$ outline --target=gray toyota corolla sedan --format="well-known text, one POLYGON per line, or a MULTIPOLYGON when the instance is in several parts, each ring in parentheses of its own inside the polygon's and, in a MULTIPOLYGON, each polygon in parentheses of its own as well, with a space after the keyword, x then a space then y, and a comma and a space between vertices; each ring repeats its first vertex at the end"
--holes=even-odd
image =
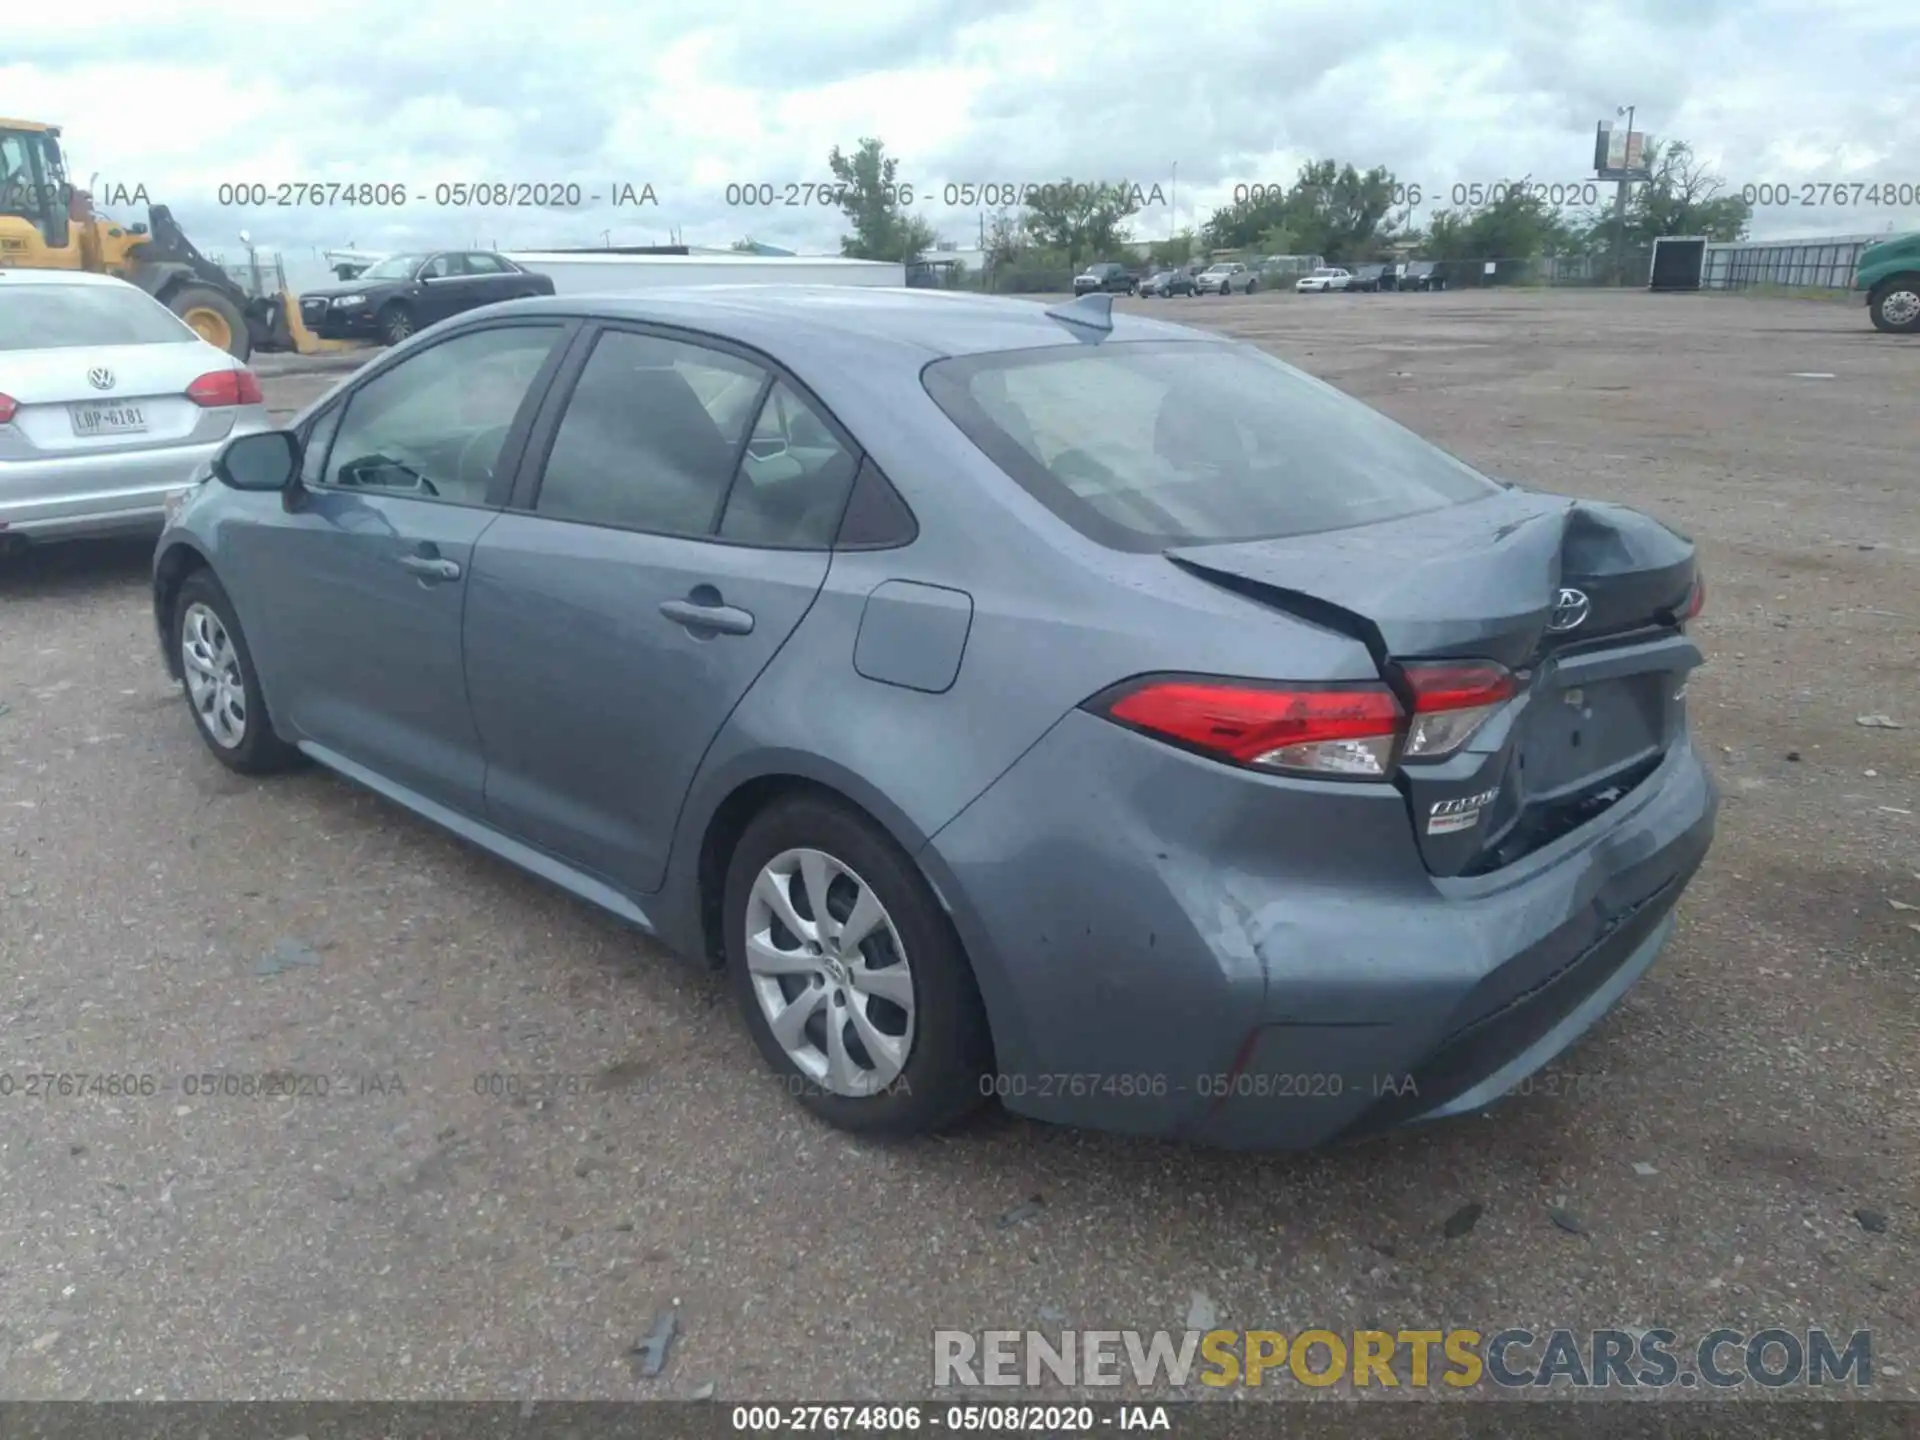
POLYGON ((1701 655, 1685 632, 1703 597, 1691 543, 1637 512, 1496 483, 1341 393, 1245 345, 1111 310, 1107 296, 1042 305, 922 291, 748 287, 522 301, 459 316, 384 355, 282 430, 235 440, 171 519, 157 550, 153 597, 164 656, 214 757, 245 774, 312 759, 731 973, 741 1011, 767 1062, 815 1113, 847 1129, 900 1133, 946 1125, 989 1097, 1044 1119, 1235 1146, 1304 1146, 1482 1107, 1571 1044, 1652 964, 1713 832, 1716 793, 1690 739, 1684 696, 1701 655))

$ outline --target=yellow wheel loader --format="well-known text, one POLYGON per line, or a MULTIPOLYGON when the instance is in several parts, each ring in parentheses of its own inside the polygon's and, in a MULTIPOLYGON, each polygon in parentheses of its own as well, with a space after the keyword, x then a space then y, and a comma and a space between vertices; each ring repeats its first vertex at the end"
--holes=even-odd
POLYGON ((218 265, 207 259, 190 241, 164 205, 150 204, 147 223, 122 224, 94 213, 91 195, 71 185, 59 141, 60 127, 44 123, 0 118, 0 267, 89 271, 117 275, 153 295, 208 341, 245 362, 255 350, 295 351, 305 354, 356 348, 355 344, 317 338, 302 324, 296 297, 284 291, 272 297, 252 298, 218 265))

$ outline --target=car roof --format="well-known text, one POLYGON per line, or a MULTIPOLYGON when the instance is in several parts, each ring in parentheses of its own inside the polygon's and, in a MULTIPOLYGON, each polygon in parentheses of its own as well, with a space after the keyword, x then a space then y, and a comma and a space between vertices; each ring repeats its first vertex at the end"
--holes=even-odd
POLYGON ((0 282, 8 284, 32 284, 92 286, 130 286, 130 282, 115 276, 81 271, 26 269, 0 266, 0 282))
MULTIPOLYGON (((767 284, 676 287, 593 295, 538 297, 488 308, 489 315, 542 313, 628 320, 688 328, 764 351, 805 373, 815 342, 830 342, 833 349, 910 350, 921 359, 1084 343, 1082 331, 1048 316, 1046 305, 1022 300, 933 290, 884 287, 767 284)), ((1111 312, 1111 340, 1182 340, 1221 343, 1219 335, 1117 311, 1111 312)))

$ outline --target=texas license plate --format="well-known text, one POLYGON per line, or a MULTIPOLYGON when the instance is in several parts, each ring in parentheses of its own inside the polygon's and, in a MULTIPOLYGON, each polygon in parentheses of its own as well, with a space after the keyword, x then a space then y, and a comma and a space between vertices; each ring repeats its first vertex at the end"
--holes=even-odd
POLYGON ((79 404, 71 407, 71 420, 75 436, 86 438, 106 435, 140 433, 149 428, 141 407, 124 404, 79 404))

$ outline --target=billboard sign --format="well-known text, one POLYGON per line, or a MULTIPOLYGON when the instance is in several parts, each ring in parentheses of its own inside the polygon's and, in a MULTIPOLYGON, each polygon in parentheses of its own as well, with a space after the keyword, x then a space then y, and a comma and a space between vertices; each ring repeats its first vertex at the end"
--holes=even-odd
POLYGON ((1594 166, 1597 178, 1604 181, 1637 181, 1651 179, 1648 154, 1652 138, 1643 132, 1616 129, 1611 121, 1602 121, 1597 124, 1594 154, 1594 166))

